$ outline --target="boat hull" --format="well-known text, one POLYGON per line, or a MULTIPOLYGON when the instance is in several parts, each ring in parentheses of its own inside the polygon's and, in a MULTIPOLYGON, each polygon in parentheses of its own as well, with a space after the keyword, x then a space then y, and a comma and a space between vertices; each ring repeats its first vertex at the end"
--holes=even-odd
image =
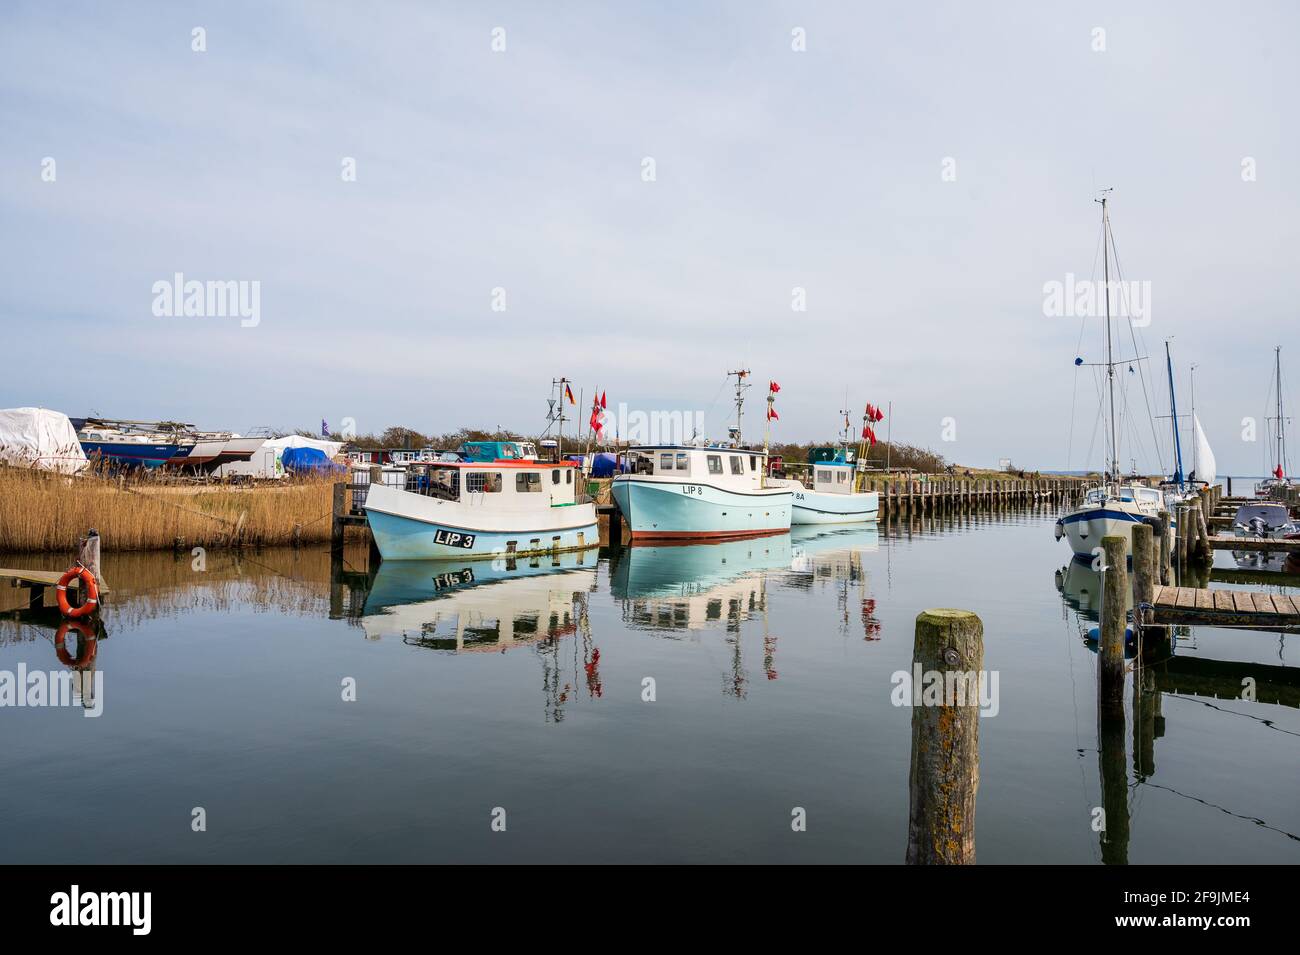
POLYGON ((1125 554, 1131 557, 1132 543, 1132 528, 1144 521, 1144 516, 1139 512, 1124 511, 1114 507, 1105 507, 1074 512, 1061 519, 1064 534, 1076 556, 1090 558, 1094 556, 1094 548, 1101 548, 1103 537, 1118 536, 1125 539, 1125 554))
POLYGON ((377 484, 368 490, 365 508, 367 519, 379 553, 384 560, 488 559, 562 552, 600 546, 594 505, 587 503, 548 508, 545 512, 487 510, 475 504, 441 500, 377 484))
POLYGON ((835 494, 804 490, 793 490, 791 524, 796 525, 853 523, 876 520, 878 513, 878 492, 870 492, 847 494, 835 494))
POLYGON ((87 440, 81 442, 84 453, 92 460, 97 457, 102 461, 126 467, 160 468, 183 453, 188 453, 188 448, 174 444, 152 444, 87 440))
POLYGON ((710 485, 673 481, 648 481, 619 477, 612 483, 611 492, 627 524, 633 541, 697 541, 787 533, 791 525, 792 492, 784 488, 763 488, 749 492, 723 489, 710 485))

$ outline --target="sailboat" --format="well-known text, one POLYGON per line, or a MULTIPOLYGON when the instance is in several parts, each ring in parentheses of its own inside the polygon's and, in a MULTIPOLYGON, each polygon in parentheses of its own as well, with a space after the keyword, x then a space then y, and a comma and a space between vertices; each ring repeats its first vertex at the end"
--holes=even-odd
POLYGON ((1088 490, 1082 504, 1056 521, 1055 534, 1057 540, 1066 537, 1076 558, 1090 558, 1098 554, 1104 536, 1124 537, 1126 554, 1131 554, 1132 528, 1141 523, 1155 524, 1164 505, 1164 496, 1160 489, 1135 483, 1124 483, 1120 474, 1116 410, 1115 359, 1110 306, 1110 262, 1113 245, 1108 214, 1108 188, 1098 201, 1102 207, 1103 266, 1105 299, 1105 351, 1108 451, 1104 480, 1101 486, 1088 490))
POLYGON ((1276 421, 1276 439, 1273 454, 1273 466, 1271 470, 1271 477, 1259 483, 1256 488, 1256 498, 1270 499, 1281 494, 1287 488, 1293 486, 1293 480, 1287 473, 1288 465, 1285 442, 1285 418, 1283 406, 1280 360, 1280 346, 1275 346, 1275 364, 1274 383, 1276 391, 1276 416, 1270 420, 1276 421))

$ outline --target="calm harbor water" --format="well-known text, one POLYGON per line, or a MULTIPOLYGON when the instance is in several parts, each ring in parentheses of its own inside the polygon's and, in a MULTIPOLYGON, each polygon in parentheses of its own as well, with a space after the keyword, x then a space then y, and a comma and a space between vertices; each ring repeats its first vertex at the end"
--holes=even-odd
MULTIPOLYGON (((910 669, 915 615, 930 606, 973 609, 985 623, 985 667, 999 673, 997 714, 981 720, 976 843, 980 863, 1100 863, 1103 854, 1091 811, 1102 803, 1090 610, 1100 605, 1095 577, 1052 538, 1053 510, 1044 509, 685 547, 635 547, 507 566, 390 564, 366 574, 364 551, 348 551, 348 577, 332 586, 327 552, 211 553, 200 571, 189 556, 106 554, 103 571, 112 590, 91 666, 101 678, 99 718, 84 718, 81 707, 0 708, 0 862, 903 861, 907 838, 910 709, 892 704, 893 673, 910 669), (791 831, 792 808, 807 810, 807 832, 791 831), (206 811, 206 832, 191 831, 195 806, 206 811), (505 809, 506 832, 491 830, 494 808, 505 809), (355 701, 344 701, 344 681, 355 681, 355 701)), ((1200 628, 1178 634, 1175 656, 1189 671, 1164 677, 1154 693, 1127 695, 1128 840, 1109 849, 1131 862, 1300 862, 1300 709, 1295 708, 1300 637, 1200 628), (1239 684, 1244 662, 1281 688, 1281 704, 1199 695, 1239 684)), ((55 619, 0 622, 0 671, 64 669, 53 644, 55 619)), ((4 565, 61 567, 60 561, 8 556, 4 565)))

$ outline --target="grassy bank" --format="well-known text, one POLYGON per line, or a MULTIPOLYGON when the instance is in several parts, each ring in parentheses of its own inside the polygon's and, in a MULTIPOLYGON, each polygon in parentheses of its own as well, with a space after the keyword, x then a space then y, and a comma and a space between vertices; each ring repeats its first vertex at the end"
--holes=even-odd
POLYGON ((71 478, 0 466, 0 551, 66 552, 75 547, 78 537, 92 527, 100 531, 104 551, 170 549, 178 537, 188 546, 220 547, 232 543, 237 534, 246 545, 292 544, 297 526, 303 542, 329 541, 332 479, 248 487, 209 485, 168 485, 146 480, 119 481, 93 476, 71 478))

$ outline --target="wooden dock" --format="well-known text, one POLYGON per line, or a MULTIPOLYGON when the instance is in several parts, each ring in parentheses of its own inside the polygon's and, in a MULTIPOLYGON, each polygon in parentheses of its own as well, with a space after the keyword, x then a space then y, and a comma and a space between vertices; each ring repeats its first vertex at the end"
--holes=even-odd
POLYGON ((1277 552, 1300 553, 1300 538, 1288 539, 1281 539, 1250 537, 1240 537, 1223 534, 1216 534, 1210 537, 1210 542, 1213 549, 1220 550, 1262 552, 1277 552))
MULTIPOLYGON (((0 568, 0 612, 41 608, 57 608, 56 588, 63 571, 53 571, 0 568)), ((78 589, 81 581, 76 578, 67 585, 72 589, 78 589)), ((101 594, 108 593, 107 588, 101 588, 101 594)))
POLYGON ((1270 629, 1300 626, 1300 600, 1285 595, 1246 591, 1216 590, 1190 587, 1156 586, 1152 603, 1155 624, 1199 624, 1270 629))

